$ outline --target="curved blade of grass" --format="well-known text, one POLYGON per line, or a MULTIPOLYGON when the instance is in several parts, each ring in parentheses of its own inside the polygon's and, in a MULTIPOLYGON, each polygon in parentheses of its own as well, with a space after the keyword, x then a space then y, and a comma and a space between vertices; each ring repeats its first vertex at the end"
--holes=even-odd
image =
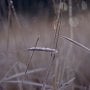
MULTIPOLYGON (((16 74, 2 80, 4 81, 1 82, 8 80, 19 77, 25 75, 25 72, 21 72, 21 73, 16 74)), ((39 68, 41 69, 36 69, 29 71, 27 71, 27 74, 30 74, 42 71, 45 71, 47 69, 43 68, 39 68)))
MULTIPOLYGON (((41 83, 32 82, 28 81, 23 81, 23 84, 36 86, 41 87, 43 87, 43 84, 41 83)), ((20 80, 18 81, 4 81, 4 83, 16 83, 14 84, 22 83, 22 81, 20 80)), ((52 86, 48 85, 45 84, 45 87, 48 88, 52 88, 52 86)))
POLYGON ((65 39, 69 41, 78 46, 81 47, 86 50, 90 53, 90 49, 85 46, 82 44, 76 41, 69 38, 65 36, 63 36, 61 35, 60 37, 65 39))

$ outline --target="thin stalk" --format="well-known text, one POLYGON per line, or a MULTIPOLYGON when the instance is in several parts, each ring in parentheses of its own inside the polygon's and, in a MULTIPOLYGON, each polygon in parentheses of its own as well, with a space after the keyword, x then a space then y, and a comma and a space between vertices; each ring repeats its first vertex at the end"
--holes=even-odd
POLYGON ((86 50, 86 52, 87 50, 89 54, 90 53, 90 49, 82 44, 74 40, 72 40, 72 39, 65 36, 62 36, 61 34, 60 38, 66 39, 68 41, 76 45, 77 46, 78 46, 86 50))
POLYGON ((11 71, 11 70, 15 68, 17 64, 17 61, 8 71, 5 75, 1 81, 0 79, 0 83, 4 81, 7 77, 7 76, 11 71))
MULTIPOLYGON (((18 83, 19 90, 23 90, 23 86, 22 83, 18 83)), ((14 69, 17 74, 19 70, 18 70, 16 66, 14 69)), ((21 80, 19 79, 21 78, 17 77, 17 81, 21 80)))
MULTIPOLYGON (((31 85, 41 87, 44 85, 41 83, 37 83, 29 81, 25 81, 24 79, 23 84, 27 85, 31 85)), ((2 83, 16 83, 14 84, 22 83, 22 81, 20 80, 18 81, 5 81, 2 83)), ((45 84, 45 87, 49 89, 50 88, 54 88, 52 86, 45 84)))
MULTIPOLYGON (((29 60, 26 66, 27 66, 25 73, 26 74, 28 70, 29 66, 30 65, 35 52, 36 51, 33 51, 29 60)), ((36 47, 40 38, 39 36, 36 41, 35 46, 36 47)))
MULTIPOLYGON (((7 81, 12 79, 20 77, 25 75, 25 72, 20 72, 22 73, 18 73, 11 76, 7 78, 3 79, 3 81, 7 81)), ((43 71, 47 70, 44 68, 38 68, 40 69, 36 69, 28 71, 27 70, 27 74, 31 74, 43 71)))

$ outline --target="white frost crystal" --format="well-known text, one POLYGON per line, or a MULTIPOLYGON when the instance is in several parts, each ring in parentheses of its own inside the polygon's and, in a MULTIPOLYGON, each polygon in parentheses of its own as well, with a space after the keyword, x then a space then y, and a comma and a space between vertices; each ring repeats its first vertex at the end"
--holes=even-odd
POLYGON ((34 47, 27 49, 30 51, 41 51, 52 52, 57 53, 59 52, 55 49, 48 48, 42 47, 34 47))

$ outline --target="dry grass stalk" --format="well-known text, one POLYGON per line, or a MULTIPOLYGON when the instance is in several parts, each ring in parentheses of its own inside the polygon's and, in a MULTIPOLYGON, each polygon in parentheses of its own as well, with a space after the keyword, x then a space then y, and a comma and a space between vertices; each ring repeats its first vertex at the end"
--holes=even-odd
POLYGON ((28 70, 26 74, 25 73, 25 72, 18 73, 9 77, 8 77, 2 80, 4 81, 1 82, 5 81, 10 80, 14 78, 20 77, 26 75, 27 74, 31 74, 43 71, 47 70, 44 68, 38 68, 40 69, 36 69, 29 71, 28 70))
POLYGON ((0 79, 0 83, 4 81, 7 77, 8 74, 16 67, 17 63, 17 61, 8 71, 2 79, 1 81, 0 79))
MULTIPOLYGON (((27 63, 26 67, 27 65, 27 67, 25 71, 25 75, 27 73, 29 66, 30 64, 31 66, 32 57, 33 59, 34 53, 36 51, 33 51, 29 60, 27 63)), ((39 35, 36 41, 34 46, 35 46, 36 48, 39 41, 40 37, 39 35)))
MULTIPOLYGON (((23 84, 22 83, 18 83, 19 90, 23 90, 23 84)), ((17 74, 19 71, 16 66, 14 69, 17 74)), ((17 77, 17 81, 21 80, 19 79, 21 78, 17 77)))
POLYGON ((61 89, 66 87, 72 83, 75 79, 75 77, 74 77, 67 82, 62 84, 61 88, 60 86, 61 89))
POLYGON ((84 49, 90 53, 90 49, 85 46, 82 44, 76 41, 69 38, 65 36, 63 36, 61 35, 60 37, 67 40, 76 45, 84 49))
MULTIPOLYGON (((23 84, 35 86, 39 87, 43 87, 43 84, 39 83, 38 83, 27 81, 26 82, 24 79, 23 84)), ((22 83, 22 81, 20 80, 18 81, 5 81, 2 83, 13 83, 17 84, 18 83, 22 83)), ((52 86, 45 84, 45 87, 48 88, 54 88, 52 86)))

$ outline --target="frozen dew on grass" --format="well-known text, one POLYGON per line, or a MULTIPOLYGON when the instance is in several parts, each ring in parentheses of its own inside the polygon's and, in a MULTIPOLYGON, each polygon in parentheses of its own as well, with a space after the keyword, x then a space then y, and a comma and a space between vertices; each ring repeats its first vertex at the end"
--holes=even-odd
POLYGON ((59 52, 55 49, 48 48, 42 47, 34 47, 26 49, 29 51, 39 51, 50 52, 57 53, 59 52))

